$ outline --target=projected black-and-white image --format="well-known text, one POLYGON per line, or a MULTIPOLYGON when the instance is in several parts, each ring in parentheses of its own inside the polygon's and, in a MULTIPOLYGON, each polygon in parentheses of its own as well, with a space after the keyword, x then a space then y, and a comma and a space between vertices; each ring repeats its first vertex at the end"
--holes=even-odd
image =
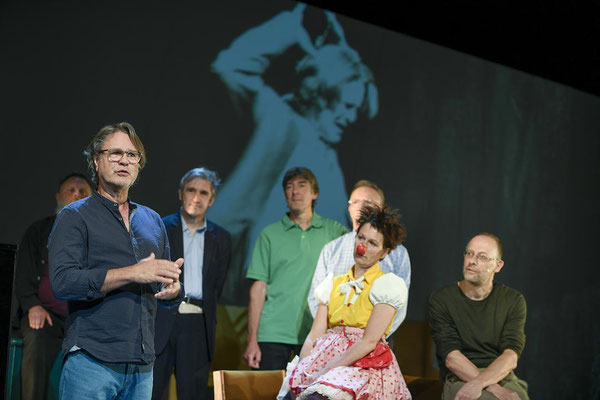
MULTIPOLYGON (((162 218, 181 210, 180 181, 186 172, 201 166, 216 173, 221 182, 203 210, 210 225, 216 223, 231 234, 231 262, 217 306, 219 287, 194 292, 189 300, 206 309, 215 349, 202 364, 216 370, 249 369, 243 357, 247 346, 249 290, 254 281, 246 278, 256 240, 265 227, 283 219, 289 210, 281 180, 290 167, 306 167, 314 173, 320 190, 313 211, 340 229, 356 232, 353 205, 383 201, 398 212, 407 237, 401 243, 408 290, 401 327, 391 336, 401 373, 438 380, 441 369, 434 357, 429 312, 444 308, 430 306, 430 294, 477 274, 467 263, 486 264, 480 275, 495 274, 493 282, 516 290, 524 326, 515 375, 528 383, 531 398, 591 398, 600 391, 598 323, 593 317, 590 329, 582 322, 597 314, 599 282, 594 249, 599 232, 600 216, 596 200, 600 191, 600 99, 593 95, 522 71, 399 33, 337 13, 291 0, 195 2, 152 2, 107 0, 102 2, 8 2, 0 7, 1 90, 3 211, 0 239, 14 254, 32 222, 56 218, 57 177, 88 169, 82 151, 102 126, 127 121, 134 127, 145 148, 143 172, 128 192, 129 200, 155 210, 162 218), (501 258, 465 248, 481 231, 498 235, 504 248, 501 258), (377 184, 375 199, 351 201, 354 185, 363 179, 377 184), (424 345, 419 367, 401 355, 424 345), (214 295, 210 304, 201 302, 205 292, 214 295)), ((20 325, 32 302, 15 299, 11 327, 13 350, 21 346, 20 325)), ((112 153, 114 159, 139 150, 123 146, 112 153)), ((317 265, 304 265, 308 286, 317 265)), ((49 392, 57 388, 56 371, 49 378, 49 392)), ((22 382, 20 372, 9 380, 22 382)), ((301 285, 288 285, 291 294, 301 285)), ((354 253, 345 257, 353 264, 354 253)))
POLYGON ((347 44, 342 27, 332 12, 323 13, 324 30, 312 39, 304 24, 306 6, 301 4, 290 11, 283 11, 268 21, 243 33, 226 49, 220 52, 212 67, 223 81, 238 104, 249 109, 253 119, 253 132, 249 143, 220 192, 221 201, 213 207, 212 216, 233 234, 235 253, 222 299, 224 303, 238 304, 240 300, 240 289, 246 286, 245 274, 253 245, 259 233, 266 225, 279 219, 286 211, 283 195, 282 180, 284 172, 295 166, 308 167, 318 179, 320 190, 316 210, 320 215, 342 222, 346 221, 347 192, 335 145, 342 139, 345 129, 362 115, 371 118, 377 114, 377 90, 370 70, 362 62, 358 53, 347 44), (300 54, 297 60, 292 59, 293 70, 278 78, 288 86, 286 93, 269 82, 267 73, 279 56, 291 58, 294 49, 300 54))

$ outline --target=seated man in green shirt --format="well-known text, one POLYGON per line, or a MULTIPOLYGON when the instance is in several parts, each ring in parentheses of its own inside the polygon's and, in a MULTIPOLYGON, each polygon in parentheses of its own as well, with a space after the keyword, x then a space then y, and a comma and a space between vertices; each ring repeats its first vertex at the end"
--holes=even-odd
POLYGON ((314 205, 319 193, 318 183, 312 172, 308 168, 296 167, 285 172, 282 184, 289 212, 280 220, 265 227, 258 237, 246 277, 254 281, 250 289, 250 297, 248 313, 248 331, 247 346, 244 357, 251 368, 264 370, 285 369, 292 351, 299 355, 301 346, 312 325, 312 317, 307 304, 307 297, 316 264, 323 245, 347 232, 343 226, 335 221, 324 218, 314 213, 314 205))
POLYGON ((528 399, 526 382, 517 378, 513 372, 524 347, 525 339, 524 327, 526 319, 526 304, 523 295, 517 291, 499 283, 494 283, 494 277, 504 266, 502 259, 502 245, 498 237, 489 233, 482 233, 472 238, 465 249, 463 268, 464 279, 458 282, 439 289, 431 295, 429 302, 430 325, 432 337, 436 345, 437 360, 440 367, 440 379, 445 380, 443 396, 443 400, 464 399, 528 399))

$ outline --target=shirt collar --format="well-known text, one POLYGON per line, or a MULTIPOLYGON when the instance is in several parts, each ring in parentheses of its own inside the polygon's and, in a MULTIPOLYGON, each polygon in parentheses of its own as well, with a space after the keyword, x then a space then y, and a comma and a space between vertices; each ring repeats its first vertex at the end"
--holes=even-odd
MULTIPOLYGON (((201 234, 205 232, 207 228, 207 220, 205 216, 203 224, 193 233, 197 233, 201 234)), ((185 232, 189 233, 189 229, 186 223, 182 214, 181 213, 180 217, 182 225, 182 229, 184 233, 185 232)))
MULTIPOLYGON (((376 264, 366 271, 364 275, 364 281, 368 284, 372 283, 377 275, 381 272, 380 266, 377 262, 376 264)), ((345 277, 344 281, 346 282, 355 280, 353 272, 353 270, 354 264, 350 269, 345 275, 345 277)))
MULTIPOLYGON (((312 217, 311 222, 307 230, 311 228, 321 228, 323 225, 323 218, 319 215, 317 213, 313 212, 313 216, 312 217)), ((286 213, 282 219, 282 221, 285 230, 288 230, 298 225, 291 220, 288 215, 286 213)))
MULTIPOLYGON (((103 196, 97 191, 93 191, 92 196, 98 200, 99 201, 105 206, 112 210, 116 210, 118 213, 119 204, 103 196)), ((129 207, 130 213, 137 208, 137 204, 133 202, 128 198, 126 201, 129 203, 129 207)))

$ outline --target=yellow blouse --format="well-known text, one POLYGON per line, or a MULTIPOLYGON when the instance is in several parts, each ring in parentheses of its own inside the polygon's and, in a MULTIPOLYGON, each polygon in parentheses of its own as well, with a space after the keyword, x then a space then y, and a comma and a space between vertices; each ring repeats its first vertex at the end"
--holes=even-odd
MULTIPOLYGON (((408 292, 404 280, 391 273, 386 274, 382 272, 378 264, 372 267, 358 280, 354 280, 353 268, 347 273, 334 278, 328 276, 315 291, 315 295, 318 301, 328 306, 328 327, 347 326, 365 328, 375 305, 381 303, 389 304, 398 309, 406 302, 408 292)), ((389 333, 393 320, 393 318, 385 333, 389 333)))

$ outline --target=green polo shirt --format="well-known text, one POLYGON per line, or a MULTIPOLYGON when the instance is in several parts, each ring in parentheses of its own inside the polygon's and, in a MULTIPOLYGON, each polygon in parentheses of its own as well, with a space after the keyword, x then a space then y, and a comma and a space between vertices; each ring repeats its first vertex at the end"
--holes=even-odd
POLYGON ((313 275, 321 250, 325 244, 348 231, 338 222, 314 214, 310 226, 304 231, 286 215, 280 220, 267 226, 258 237, 247 274, 248 279, 265 281, 267 285, 267 297, 261 316, 258 331, 258 341, 291 344, 302 344, 312 325, 312 318, 307 303, 307 297, 313 275))

